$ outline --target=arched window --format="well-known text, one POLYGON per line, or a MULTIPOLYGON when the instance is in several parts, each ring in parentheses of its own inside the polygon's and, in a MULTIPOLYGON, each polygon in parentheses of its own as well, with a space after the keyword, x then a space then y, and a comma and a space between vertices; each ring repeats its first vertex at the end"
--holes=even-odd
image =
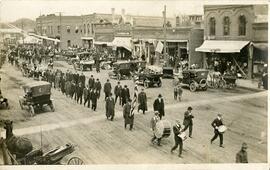
POLYGON ((239 35, 242 36, 246 35, 246 17, 243 15, 242 14, 239 18, 239 35))
POLYGON ((215 35, 215 30, 216 22, 214 17, 211 17, 209 21, 209 27, 210 25, 209 29, 210 27, 209 33, 210 31, 210 35, 215 35))
POLYGON ((230 34, 230 20, 228 16, 226 16, 225 18, 224 16, 223 23, 223 35, 225 35, 225 36, 230 34))
POLYGON ((84 23, 84 26, 83 31, 85 35, 86 33, 86 25, 84 23))
POLYGON ((90 26, 91 25, 87 24, 87 32, 89 35, 90 31, 90 26))

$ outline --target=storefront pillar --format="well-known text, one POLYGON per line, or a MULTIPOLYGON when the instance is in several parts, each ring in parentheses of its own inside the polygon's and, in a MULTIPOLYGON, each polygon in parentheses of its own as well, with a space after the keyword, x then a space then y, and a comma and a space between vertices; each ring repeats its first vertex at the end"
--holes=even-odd
POLYGON ((248 78, 251 79, 253 78, 253 54, 254 48, 253 43, 250 43, 248 47, 248 78))

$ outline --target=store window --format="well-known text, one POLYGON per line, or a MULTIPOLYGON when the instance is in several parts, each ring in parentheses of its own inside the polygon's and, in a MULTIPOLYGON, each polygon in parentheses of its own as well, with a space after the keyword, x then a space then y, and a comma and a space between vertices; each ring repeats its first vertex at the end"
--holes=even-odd
POLYGON ((246 35, 246 17, 243 15, 242 14, 239 18, 239 36, 243 36, 246 35))
POLYGON ((214 17, 211 17, 209 21, 210 30, 208 31, 210 31, 210 35, 215 35, 215 30, 216 32, 215 28, 216 26, 216 22, 214 17))
POLYGON ((230 34, 230 19, 227 15, 225 18, 224 16, 223 23, 223 35, 225 35, 225 36, 230 34))

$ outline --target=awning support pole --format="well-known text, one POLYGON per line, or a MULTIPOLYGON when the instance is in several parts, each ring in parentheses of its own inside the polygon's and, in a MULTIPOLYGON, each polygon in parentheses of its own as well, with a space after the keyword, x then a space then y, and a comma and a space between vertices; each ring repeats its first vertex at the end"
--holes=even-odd
POLYGON ((248 77, 247 76, 238 64, 234 57, 235 56, 232 57, 236 65, 244 76, 244 77, 248 77))

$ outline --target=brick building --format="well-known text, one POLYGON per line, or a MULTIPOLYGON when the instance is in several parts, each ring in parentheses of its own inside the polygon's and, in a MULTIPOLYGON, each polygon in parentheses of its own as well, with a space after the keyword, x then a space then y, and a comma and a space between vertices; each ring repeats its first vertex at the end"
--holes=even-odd
POLYGON ((83 33, 82 32, 82 20, 81 16, 64 16, 51 14, 49 15, 43 15, 37 18, 36 21, 36 30, 38 35, 44 36, 49 38, 58 39, 61 41, 58 45, 60 49, 67 49, 68 47, 81 46, 82 46, 82 42, 81 38, 83 33))
POLYGON ((268 33, 268 20, 267 5, 206 5, 204 8, 204 43, 198 48, 195 50, 204 53, 204 67, 211 68, 211 64, 213 63, 213 58, 219 58, 224 63, 229 61, 236 64, 240 68, 247 74, 249 78, 252 78, 253 74, 259 72, 262 65, 267 61, 268 53, 267 49, 268 41, 267 37, 268 33))

